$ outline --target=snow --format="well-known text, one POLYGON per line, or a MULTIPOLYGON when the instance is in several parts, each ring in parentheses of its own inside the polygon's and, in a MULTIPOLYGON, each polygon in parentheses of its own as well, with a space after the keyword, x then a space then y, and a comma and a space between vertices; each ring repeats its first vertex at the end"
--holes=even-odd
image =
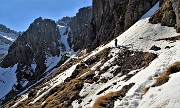
POLYGON ((37 66, 37 64, 33 63, 35 64, 31 64, 32 69, 35 70, 37 66))
POLYGON ((70 47, 68 43, 68 34, 70 30, 71 29, 67 26, 57 25, 58 29, 59 27, 60 36, 59 43, 63 44, 65 48, 66 49, 60 48, 60 55, 53 57, 46 56, 47 60, 46 58, 46 67, 48 67, 46 70, 47 73, 50 69, 53 69, 51 72, 50 73, 56 70, 54 69, 53 68, 55 67, 61 59, 63 55, 66 55, 70 57, 76 54, 78 52, 74 52, 70 47), (67 32, 67 34, 64 33, 67 32))
MULTIPOLYGON (((15 42, 16 37, 17 38, 16 34, 8 33, 0 32, 0 55, 6 55, 8 53, 8 49, 10 45, 14 40, 15 42), (10 42, 5 42, 8 41, 10 42)), ((1 61, 1 56, 0 59, 1 61)))
POLYGON ((67 39, 68 39, 68 34, 70 30, 71 29, 67 26, 62 26, 58 25, 60 34, 61 36, 60 42, 64 44, 66 51, 69 51, 70 49, 67 39), (67 28, 68 32, 67 34, 64 34, 66 31, 67 28))
POLYGON ((1 98, 6 95, 9 91, 9 89, 10 91, 15 83, 16 85, 17 79, 16 81, 16 76, 15 72, 17 68, 17 64, 12 67, 10 68, 4 68, 0 67, 0 98, 1 98))
POLYGON ((58 63, 61 59, 61 56, 57 57, 59 56, 52 57, 48 57, 47 55, 46 59, 47 57, 46 62, 46 67, 49 67, 45 70, 47 71, 51 69, 58 64, 58 63))
POLYGON ((20 100, 15 103, 12 107, 13 108, 15 107, 20 103, 27 99, 28 99, 28 95, 26 94, 27 95, 22 95, 20 100))
MULTIPOLYGON (((118 45, 125 46, 131 44, 132 44, 133 47, 132 50, 136 50, 149 51, 149 50, 153 45, 160 46, 162 50, 161 50, 156 53, 160 53, 164 51, 165 49, 164 48, 170 44, 172 44, 173 47, 174 45, 174 44, 167 41, 156 41, 156 40, 169 37, 173 37, 179 35, 174 28, 170 27, 162 26, 159 24, 152 24, 148 23, 149 18, 145 18, 145 19, 140 20, 136 23, 130 28, 121 35, 118 38, 117 36, 118 41, 118 45)), ((114 41, 113 41, 106 45, 108 47, 114 47, 114 41)))
MULTIPOLYGON (((58 25, 59 31, 60 31, 59 42, 63 44, 65 46, 65 50, 64 51, 61 47, 60 50, 60 55, 54 57, 50 55, 47 55, 46 58, 47 58, 45 63, 47 68, 46 71, 47 72, 48 72, 46 77, 56 70, 54 67, 56 66, 61 59, 63 55, 66 55, 70 57, 76 54, 78 52, 75 52, 72 50, 70 48, 67 41, 68 37, 68 32, 69 34, 70 28, 67 26, 62 26, 58 25), (66 30, 68 30, 67 34, 64 34, 66 30), (50 73, 49 70, 50 70, 52 71, 50 73), (50 69, 54 69, 52 70, 50 69)), ((17 68, 17 65, 14 66, 10 68, 4 68, 0 67, 0 98, 1 98, 7 94, 13 87, 13 85, 17 83, 16 80, 16 74, 15 72, 17 68)), ((56 86, 58 84, 62 82, 63 82, 64 79, 71 75, 72 70, 71 72, 63 73, 56 77, 55 81, 50 84, 51 85, 49 90, 56 86)), ((18 37, 13 34, 11 34, 0 32, 0 36, 3 38, 8 40, 12 42, 18 37)), ((10 45, 8 44, 2 43, 0 40, 0 54, 2 54, 4 55, 8 53, 8 49, 10 45)), ((20 93, 19 96, 25 93, 30 88, 36 84, 33 84, 33 85, 29 87, 25 90, 20 93)), ((32 69, 35 70, 37 66, 38 65, 34 62, 31 66, 32 69)), ((24 80, 22 81, 21 81, 24 87, 28 82, 29 81, 24 80)), ((43 94, 38 98, 36 99, 33 101, 35 102, 40 99, 43 94)), ((37 83, 43 80, 44 78, 43 78, 37 82, 37 83)), ((43 88, 46 89, 48 88, 43 88)), ((41 92, 40 90, 39 92, 41 92)), ((45 92, 44 94, 46 94, 45 92)), ((23 101, 22 99, 21 101, 23 101)))
POLYGON ((8 40, 12 41, 13 43, 14 39, 13 38, 6 36, 1 36, 7 39, 8 40))
MULTIPOLYGON (((154 97, 148 101, 149 97, 152 93, 149 94, 144 100, 145 101, 141 101, 141 97, 144 93, 144 89, 151 86, 154 82, 156 77, 154 76, 160 75, 171 63, 175 62, 180 59, 180 52, 178 49, 180 46, 180 42, 178 41, 171 43, 170 42, 161 40, 162 41, 156 41, 156 40, 180 35, 178 32, 177 34, 175 29, 171 27, 162 26, 159 24, 150 24, 148 20, 149 20, 148 16, 152 14, 158 7, 158 3, 148 12, 136 23, 130 28, 117 38, 118 40, 118 45, 126 47, 127 46, 131 45, 134 47, 129 47, 129 49, 137 51, 138 50, 146 52, 151 52, 159 54, 158 58, 153 61, 149 66, 145 68, 139 69, 139 72, 133 76, 130 80, 126 81, 127 82, 123 81, 122 80, 124 76, 120 77, 116 76, 114 78, 103 84, 90 84, 86 83, 80 93, 80 96, 85 96, 85 97, 80 104, 76 99, 72 104, 74 108, 81 106, 84 108, 91 107, 92 107, 96 99, 100 96, 112 91, 116 91, 121 89, 124 85, 127 85, 131 83, 135 83, 135 84, 129 91, 123 99, 115 101, 114 108, 135 108, 139 106, 137 105, 142 105, 142 107, 140 108, 144 108, 147 107, 150 103, 158 101, 159 100, 153 101, 154 97), (158 51, 154 51, 148 50, 154 45, 161 47, 161 50, 158 51), (105 91, 105 92, 99 95, 96 95, 97 92, 109 86, 111 86, 110 88, 105 91), (169 49, 165 49, 166 46, 175 46, 169 49), (113 83, 116 82, 115 86, 113 83)), ((104 65, 100 68, 102 69, 110 65, 110 63, 116 59, 116 54, 120 51, 116 48, 114 48, 114 40, 112 40, 108 45, 102 46, 99 47, 95 50, 86 58, 84 59, 86 60, 90 57, 98 53, 102 50, 109 47, 113 48, 113 49, 115 53, 110 53, 114 55, 113 56, 110 60, 103 64, 104 65)), ((170 99, 177 102, 180 99, 174 99, 174 97, 179 97, 177 96, 171 96, 173 92, 170 90, 168 90, 172 87, 166 87, 167 89, 161 94, 163 99, 165 100, 162 99, 163 102, 159 101, 161 104, 165 101, 166 97, 165 92, 169 91, 171 95, 170 99)), ((112 77, 108 70, 107 72, 101 75, 101 77, 112 77)), ((101 64, 98 64, 101 62, 98 62, 95 66, 90 69, 95 70, 96 70, 96 67, 101 64)), ((172 103, 166 108, 172 107, 173 103, 172 103)), ((179 88, 175 93, 178 93, 179 88)), ((134 71, 133 71, 129 73, 134 73, 134 71)), ((173 85, 172 83, 168 85, 173 85)), ((109 71, 113 70, 113 68, 109 71)), ((179 106, 178 104, 175 105, 179 106)), ((153 108, 153 105, 152 107, 149 108, 153 108)), ((152 90, 148 91, 149 92, 152 90)), ((157 95, 156 98, 158 97, 157 95)))
MULTIPOLYGON (((121 86, 124 85, 128 84, 132 82, 136 84, 133 86, 122 100, 117 100, 115 103, 115 107, 113 108, 134 108, 138 107, 138 106, 141 101, 141 97, 144 92, 144 88, 147 87, 149 87, 154 82, 156 74, 157 75, 158 75, 163 72, 168 65, 173 63, 180 59, 180 52, 178 49, 180 46, 180 45, 179 41, 174 43, 169 43, 164 41, 158 41, 160 42, 155 41, 151 41, 147 40, 150 42, 140 42, 142 46, 146 46, 144 49, 143 47, 140 48, 144 50, 142 51, 149 51, 150 46, 148 47, 147 47, 148 45, 157 45, 157 44, 163 48, 161 51, 157 52, 159 53, 159 57, 152 62, 148 67, 142 70, 125 83, 121 84, 121 86), (168 50, 165 50, 164 47, 167 45, 169 45, 172 44, 174 47, 168 50)), ((173 29, 174 28, 163 27, 163 31, 162 29, 159 25, 159 24, 155 25, 151 25, 153 28, 153 26, 157 29, 152 29, 152 31, 150 32, 156 31, 156 35, 157 34, 155 38, 161 38, 170 37, 178 35, 173 29), (167 34, 164 34, 164 32, 165 32, 167 34), (167 32, 164 31, 169 31, 167 32)), ((146 34, 148 29, 144 30, 146 31, 143 30, 144 34, 142 35, 140 32, 141 36, 145 36, 146 36, 146 34)), ((135 43, 133 43, 135 47, 140 47, 136 41, 133 42, 135 43)), ((148 104, 145 104, 142 108, 149 106, 148 104)), ((166 99, 166 97, 164 94, 163 98, 166 99)), ((146 99, 144 103, 150 99, 146 99)), ((140 26, 144 29, 145 26, 140 26)), ((135 34, 134 36, 139 36, 135 34)), ((132 28, 128 29, 131 30, 132 28)), ((128 42, 129 40, 125 41, 128 42)), ((152 107, 149 108, 153 108, 153 105, 152 107)), ((156 103, 156 102, 157 101, 153 102, 156 103)), ((151 29, 150 27, 149 29, 151 29)), ((151 38, 153 38, 152 36, 151 38)), ((170 86, 169 88, 171 88, 170 86)), ((148 92, 150 92, 149 90, 148 92)), ((169 108, 168 106, 167 108, 169 108)), ((138 43, 138 40, 137 41, 138 43)))
POLYGON ((18 35, 10 33, 0 32, 0 35, 5 38, 13 42, 14 41, 16 40, 17 36, 18 35))
POLYGON ((146 95, 145 95, 141 101, 139 106, 137 107, 140 108, 145 108, 143 107, 150 108, 160 107, 167 108, 177 108, 175 107, 180 106, 180 92, 179 94, 180 88, 180 82, 179 78, 180 76, 180 72, 170 75, 170 78, 168 82, 160 86, 154 88, 150 88, 146 95))
POLYGON ((44 92, 36 98, 31 102, 29 103, 32 104, 33 104, 39 100, 45 95, 48 93, 50 93, 48 92, 56 86, 63 82, 66 78, 71 76, 72 73, 75 69, 77 65, 74 65, 65 71, 61 73, 52 79, 48 85, 50 85, 48 87, 46 86, 40 90, 39 92, 43 90, 42 89, 46 89, 47 91, 44 92))
MULTIPOLYGON (((79 94, 82 98, 83 96, 82 103, 75 99, 72 103, 73 108, 77 108, 80 107, 84 108, 88 108, 92 107, 98 97, 105 95, 110 92, 115 92, 121 90, 123 86, 128 85, 131 83, 136 83, 126 94, 122 99, 123 100, 117 99, 114 103, 114 108, 158 108, 156 107, 171 108, 180 106, 180 92, 179 94, 180 89, 179 84, 180 86, 180 72, 170 75, 170 80, 166 83, 162 85, 157 87, 151 87, 157 78, 169 65, 175 62, 180 59, 180 41, 178 40, 174 43, 162 40, 156 41, 160 39, 177 36, 179 35, 174 28, 170 27, 162 26, 159 24, 152 24, 148 23, 149 18, 158 8, 159 1, 152 9, 148 12, 136 23, 121 35, 117 37, 118 41, 118 45, 122 47, 129 47, 130 50, 148 52, 150 52, 158 54, 158 57, 150 63, 147 67, 136 70, 129 72, 129 74, 134 74, 137 70, 138 72, 127 81, 123 80, 125 76, 124 74, 122 77, 121 73, 115 76, 112 75, 112 71, 120 66, 113 66, 104 73, 100 75, 100 79, 106 78, 109 79, 106 83, 99 83, 95 82, 91 84, 89 83, 85 83, 82 89, 79 94), (161 47, 161 50, 157 51, 148 50, 154 45, 161 47), (144 91, 146 87, 150 87, 149 91, 144 95, 144 91), (165 49, 166 46, 174 46, 169 49, 165 49), (98 93, 103 90, 105 90, 101 93, 98 93)), ((31 101, 30 104, 33 104, 45 96, 52 89, 56 86, 63 82, 66 78, 71 76, 72 73, 75 69, 78 64, 75 64, 65 71, 61 73, 44 84, 45 86, 40 89, 37 94, 36 98, 31 101), (42 94, 41 92, 45 90, 42 94)), ((101 66, 100 70, 104 69, 112 63, 117 58, 117 54, 122 50, 114 47, 114 39, 111 42, 103 46, 100 46, 85 58, 81 61, 85 61, 92 56, 98 53, 104 49, 109 47, 113 48, 109 55, 112 55, 112 58, 104 63, 103 66, 101 61, 97 62, 90 70, 97 70, 98 66, 101 66)), ((64 31, 67 29, 67 26, 62 26, 58 25, 61 35, 60 42, 64 44, 66 52, 70 52, 72 55, 73 51, 69 47, 67 40, 67 35, 64 35, 64 31)), ((54 58, 48 57, 46 65, 50 67, 48 69, 52 68, 57 62, 61 58, 55 57, 54 58)), ((98 75, 98 71, 96 71, 95 74, 98 75)), ((42 104, 46 104, 45 100, 42 104)), ((81 77, 86 74, 85 72, 81 77)))
MULTIPOLYGON (((17 83, 16 78, 16 74, 15 72, 17 68, 17 64, 13 66, 14 67, 4 68, 0 67, 0 98, 3 98, 13 87, 13 85, 17 83)), ((0 63, 1 61, 1 60, 8 52, 8 49, 11 43, 17 38, 17 34, 8 33, 2 32, 0 32, 0 56, 3 56, 2 57, 2 58, 0 57, 0 63)))

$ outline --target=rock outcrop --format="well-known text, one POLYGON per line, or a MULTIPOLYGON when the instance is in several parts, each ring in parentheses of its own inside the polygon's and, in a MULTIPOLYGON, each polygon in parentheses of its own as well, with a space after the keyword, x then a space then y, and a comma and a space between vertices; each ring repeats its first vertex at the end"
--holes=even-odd
POLYGON ((176 16, 174 11, 173 10, 172 3, 171 1, 167 1, 162 4, 162 5, 154 14, 149 20, 150 23, 154 24, 161 23, 161 25, 166 26, 174 27, 176 23, 176 16))
POLYGON ((41 18, 36 19, 30 26, 27 31, 26 31, 20 36, 17 39, 9 48, 8 53, 1 63, 0 62, 0 66, 5 68, 15 66, 13 65, 18 64, 16 72, 17 80, 19 87, 18 85, 17 89, 21 86, 23 81, 25 80, 30 81, 38 79, 43 73, 47 68, 47 66, 45 64, 47 56, 58 56, 60 53, 60 48, 59 50, 60 45, 58 41, 59 37, 60 37, 59 33, 59 29, 58 31, 55 21, 53 21, 49 19, 44 19, 40 17, 41 18))
POLYGON ((180 1, 176 0, 165 0, 160 4, 162 4, 161 6, 154 14, 149 20, 150 23, 154 24, 161 23, 161 25, 166 26, 175 27, 178 33, 179 31, 180 33, 180 1))

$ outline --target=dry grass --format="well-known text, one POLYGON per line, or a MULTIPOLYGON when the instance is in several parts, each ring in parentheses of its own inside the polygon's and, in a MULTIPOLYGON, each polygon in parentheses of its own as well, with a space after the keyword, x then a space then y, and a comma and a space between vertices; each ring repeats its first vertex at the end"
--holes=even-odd
POLYGON ((152 86, 153 87, 160 86, 167 82, 168 82, 170 73, 167 71, 164 72, 157 78, 155 82, 152 86))
POLYGON ((149 91, 150 87, 146 87, 145 89, 144 87, 144 91, 143 95, 147 93, 149 91))
POLYGON ((153 60, 158 56, 152 53, 145 52, 144 54, 143 52, 143 60, 146 61, 151 61, 153 60))
POLYGON ((55 90, 52 89, 48 95, 44 97, 46 98, 40 101, 46 101, 46 102, 43 106, 43 107, 47 107, 49 108, 53 106, 54 107, 58 107, 63 108, 70 107, 72 102, 73 101, 77 99, 77 100, 80 99, 79 93, 83 86, 83 83, 79 80, 74 79, 74 80, 69 81, 71 82, 60 83, 62 84, 57 87, 56 86, 55 90), (62 85, 63 86, 65 87, 63 87, 61 88, 62 85), (52 91, 54 92, 51 92, 52 91))
MULTIPOLYGON (((81 90, 83 86, 83 82, 82 81, 86 82, 87 81, 94 82, 94 77, 93 79, 94 73, 95 72, 89 69, 96 64, 98 62, 109 54, 109 50, 111 49, 107 49, 103 50, 95 56, 97 56, 97 61, 87 66, 85 62, 82 62, 83 56, 81 59, 77 59, 73 58, 63 65, 58 69, 57 70, 57 71, 50 75, 46 81, 47 81, 58 74, 59 73, 65 70, 71 66, 77 63, 81 62, 76 68, 74 72, 73 73, 73 77, 70 77, 68 78, 69 80, 62 83, 51 90, 50 91, 47 95, 43 96, 45 97, 39 101, 39 103, 34 104, 34 105, 30 107, 33 107, 37 105, 35 104, 40 104, 41 102, 46 101, 46 103, 41 107, 58 107, 62 108, 71 107, 71 105, 72 101, 80 99, 79 93, 81 90), (83 74, 85 74, 83 73, 88 73, 81 77, 79 76, 83 74)), ((39 87, 36 87, 37 89, 46 85, 40 85, 39 87)))
POLYGON ((94 55, 87 59, 84 63, 88 64, 86 65, 91 65, 99 61, 105 59, 103 60, 108 60, 108 56, 110 51, 110 48, 106 48, 104 49, 98 53, 94 55))
POLYGON ((107 93, 107 94, 96 99, 95 104, 94 102, 93 108, 113 108, 114 106, 114 102, 118 99, 120 99, 121 100, 129 90, 134 84, 135 83, 131 83, 131 84, 123 86, 121 90, 114 92, 107 93))
POLYGON ((180 72, 180 62, 178 62, 180 61, 176 62, 170 65, 167 70, 170 74, 178 72, 180 72))
POLYGON ((158 78, 157 77, 155 84, 154 82, 153 87, 159 86, 167 82, 168 82, 169 78, 169 75, 173 73, 180 72, 180 62, 176 62, 170 65, 158 78))
POLYGON ((100 58, 101 59, 106 58, 110 52, 110 48, 108 48, 110 47, 106 48, 98 53, 98 55, 100 58))
MULTIPOLYGON (((157 77, 155 82, 151 87, 155 87, 160 86, 166 83, 166 81, 167 83, 169 79, 169 75, 173 73, 180 72, 180 62, 176 62, 174 63, 169 66, 168 67, 158 78, 157 77)), ((144 95, 149 91, 150 87, 147 87, 145 88, 144 89, 144 94, 143 92, 142 97, 144 95)))
POLYGON ((107 101, 109 99, 113 97, 116 97, 118 95, 117 92, 111 92, 107 94, 98 98, 97 99, 95 103, 94 104, 93 108, 102 108, 102 106, 107 106, 106 104, 108 104, 107 101), (103 105, 103 104, 104 104, 105 105, 103 105))

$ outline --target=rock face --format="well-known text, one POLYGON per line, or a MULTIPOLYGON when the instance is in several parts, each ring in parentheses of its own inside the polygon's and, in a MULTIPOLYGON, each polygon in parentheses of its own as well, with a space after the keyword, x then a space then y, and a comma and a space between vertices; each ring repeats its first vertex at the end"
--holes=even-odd
POLYGON ((76 52, 79 49, 81 49, 85 47, 86 47, 87 44, 92 42, 92 38, 94 38, 89 35, 89 31, 90 27, 89 27, 92 15, 91 16, 92 11, 92 7, 86 7, 79 9, 79 11, 76 15, 76 16, 72 18, 72 20, 68 23, 70 24, 68 24, 71 29, 71 34, 69 36, 68 40, 70 44, 70 45, 76 52))
POLYGON ((55 22, 49 19, 43 19, 40 17, 41 18, 36 19, 30 26, 26 32, 25 32, 20 36, 17 39, 10 47, 8 51, 8 55, 4 58, 0 65, 0 66, 5 68, 10 67, 16 64, 18 64, 18 69, 17 67, 16 73, 18 85, 22 85, 21 84, 24 80, 28 80, 29 81, 34 80, 41 76, 45 71, 47 68, 45 64, 46 60, 45 62, 47 56, 55 56, 60 54, 60 50, 59 49, 60 45, 58 41, 58 40, 60 36, 55 22))
POLYGON ((166 26, 175 27, 178 33, 179 31, 180 33, 180 6, 179 8, 180 4, 180 1, 176 0, 165 0, 161 3, 162 5, 161 6, 154 14, 149 20, 150 23, 154 24, 161 23, 161 25, 166 26))
POLYGON ((90 26, 91 26, 93 31, 92 30, 91 34, 94 33, 95 37, 95 39, 93 42, 93 46, 98 46, 103 43, 107 43, 108 42, 122 33, 135 23, 143 15, 153 6, 157 3, 158 0, 150 0, 146 1, 142 0, 93 0, 92 15, 92 21, 90 26))
POLYGON ((70 27, 72 31, 72 36, 71 34, 73 40, 71 40, 73 49, 76 50, 84 48, 93 49, 102 44, 104 44, 110 41, 122 33, 135 23, 143 15, 153 6, 155 5, 155 3, 159 0, 150 0, 146 1, 142 0, 93 0, 93 4, 92 9, 90 8, 83 8, 79 10, 79 12, 72 20, 69 24, 70 27))

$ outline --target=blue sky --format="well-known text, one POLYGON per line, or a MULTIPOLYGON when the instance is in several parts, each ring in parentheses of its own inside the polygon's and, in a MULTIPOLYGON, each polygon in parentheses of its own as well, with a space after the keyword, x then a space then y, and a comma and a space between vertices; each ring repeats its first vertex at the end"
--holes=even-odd
POLYGON ((34 20, 35 19, 41 16, 41 17, 48 18, 55 20, 57 20, 56 21, 64 16, 73 16, 77 13, 79 8, 92 5, 92 0, 0 0, 0 24, 3 24, 9 28, 10 28, 17 31, 25 31, 34 20))

